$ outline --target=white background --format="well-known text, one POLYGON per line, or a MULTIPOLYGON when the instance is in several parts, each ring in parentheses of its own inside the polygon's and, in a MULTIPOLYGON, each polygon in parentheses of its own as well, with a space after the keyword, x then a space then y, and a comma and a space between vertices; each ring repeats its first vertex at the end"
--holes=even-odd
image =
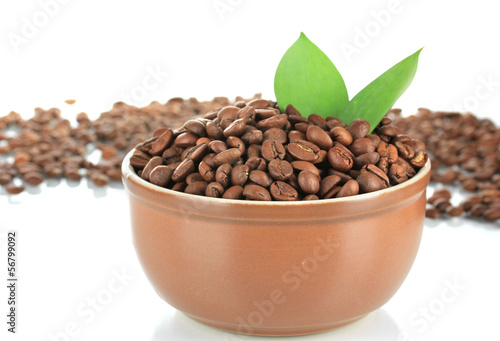
MULTIPOLYGON (((164 1, 27 0, 0 3, 0 116, 14 110, 29 118, 35 107, 61 107, 66 118, 84 110, 94 117, 117 101, 126 100, 137 105, 145 105, 153 100, 164 101, 175 96, 209 99, 215 96, 251 96, 259 91, 272 100, 274 72, 281 57, 302 31, 330 57, 344 77, 350 97, 393 64, 424 46, 415 80, 396 105, 409 115, 422 106, 437 110, 470 111, 498 122, 500 78, 500 23, 495 2, 486 0, 464 1, 402 0, 398 1, 278 1, 248 0, 164 1), (153 72, 155 81, 144 88, 144 81, 153 72), (78 100, 72 107, 63 103, 68 97, 78 100)), ((51 340, 50 334, 57 340, 254 340, 217 331, 190 321, 158 298, 141 271, 131 244, 126 194, 119 184, 101 190, 82 181, 79 185, 62 181, 51 181, 13 198, 0 191, 0 337, 12 340, 51 340), (6 332, 7 293, 5 235, 12 228, 19 232, 19 333, 13 337, 6 332), (97 305, 93 309, 89 302, 97 296, 97 305), (62 336, 72 330, 76 336, 62 336)), ((401 289, 386 306, 355 324, 330 333, 296 338, 303 340, 499 340, 500 277, 498 271, 500 236, 499 223, 488 224, 455 219, 447 222, 427 221, 421 248, 412 271, 401 289)))

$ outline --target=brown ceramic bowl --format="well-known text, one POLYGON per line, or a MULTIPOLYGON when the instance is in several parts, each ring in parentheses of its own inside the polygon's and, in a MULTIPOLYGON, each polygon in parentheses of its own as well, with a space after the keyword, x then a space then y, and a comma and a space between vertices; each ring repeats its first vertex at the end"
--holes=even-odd
POLYGON ((124 160, 122 170, 124 183, 129 195, 134 246, 145 273, 161 298, 194 320, 213 327, 233 332, 260 335, 297 335, 327 331, 353 322, 382 306, 395 294, 409 272, 420 244, 425 212, 426 190, 430 177, 430 163, 420 170, 416 176, 404 183, 388 189, 346 198, 299 202, 260 202, 211 198, 176 192, 153 185, 141 179, 128 164, 132 151, 124 160))

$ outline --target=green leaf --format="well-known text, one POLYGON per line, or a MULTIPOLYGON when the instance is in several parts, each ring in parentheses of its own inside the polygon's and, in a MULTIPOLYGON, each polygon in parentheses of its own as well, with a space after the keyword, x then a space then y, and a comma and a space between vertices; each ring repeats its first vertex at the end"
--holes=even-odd
POLYGON ((348 96, 346 87, 341 75, 328 57, 313 43, 302 32, 297 41, 286 51, 279 64, 275 74, 274 87, 275 94, 280 110, 284 112, 287 106, 291 104, 302 114, 306 117, 310 114, 314 113, 323 117, 338 115, 348 102, 348 96))
POLYGON ((371 131, 376 127, 385 115, 391 108, 399 97, 404 93, 411 83, 415 75, 417 68, 419 55, 422 49, 421 49, 398 63, 389 69, 369 84, 356 95, 346 106, 338 117, 345 123, 348 124, 354 120, 359 118, 363 118, 369 122, 371 127, 371 131))

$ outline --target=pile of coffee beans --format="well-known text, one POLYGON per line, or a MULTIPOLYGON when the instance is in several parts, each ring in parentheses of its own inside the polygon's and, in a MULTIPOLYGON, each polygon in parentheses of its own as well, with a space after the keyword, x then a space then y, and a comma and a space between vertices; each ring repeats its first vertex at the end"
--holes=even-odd
POLYGON ((141 178, 159 186, 191 194, 225 198, 267 201, 288 201, 338 198, 376 191, 397 185, 413 177, 428 160, 424 142, 406 135, 386 118, 369 134, 371 127, 367 121, 359 119, 347 125, 333 117, 323 118, 314 114, 304 117, 293 106, 288 106, 285 113, 281 113, 274 102, 262 99, 257 99, 247 103, 243 101, 208 112, 203 117, 189 120, 180 128, 173 130, 168 127, 156 130, 151 137, 136 147, 130 163, 141 178))
POLYGON ((452 206, 453 199, 450 191, 445 188, 437 190, 428 199, 428 208, 426 214, 428 218, 464 217, 481 218, 487 221, 494 221, 500 218, 500 130, 490 119, 481 119, 470 113, 442 112, 433 112, 427 109, 421 108, 417 114, 404 118, 399 110, 394 110, 389 113, 396 125, 407 134, 426 142, 427 151, 430 155, 432 167, 431 181, 451 187, 459 187, 461 192, 470 193, 458 204, 452 206))
MULTIPOLYGON (((218 97, 210 101, 200 102, 193 98, 186 100, 174 97, 164 104, 154 102, 144 108, 128 105, 122 102, 115 103, 111 110, 103 113, 96 120, 91 120, 86 113, 79 113, 74 124, 62 117, 61 110, 54 108, 47 110, 36 108, 33 118, 24 120, 20 114, 13 112, 0 118, 0 185, 5 187, 6 192, 10 194, 19 194, 25 189, 25 185, 39 185, 49 178, 65 178, 72 181, 78 181, 85 176, 97 186, 105 186, 111 181, 122 181, 120 168, 124 154, 146 139, 156 129, 166 126, 179 127, 188 119, 222 106, 230 105, 228 98, 218 97), (89 156, 96 150, 100 151, 100 160, 95 164, 89 160, 89 156)), ((254 98, 261 97, 257 94, 254 98)))

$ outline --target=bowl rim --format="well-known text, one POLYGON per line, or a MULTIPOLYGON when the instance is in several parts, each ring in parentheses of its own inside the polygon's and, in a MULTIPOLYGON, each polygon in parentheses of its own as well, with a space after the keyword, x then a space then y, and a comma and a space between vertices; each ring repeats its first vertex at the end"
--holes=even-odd
POLYGON ((284 206, 323 205, 329 203, 345 203, 363 200, 375 199, 378 197, 388 195, 392 192, 401 191, 413 185, 423 179, 431 169, 431 160, 429 158, 425 165, 419 170, 415 176, 400 184, 384 189, 372 192, 354 195, 349 197, 311 200, 306 201, 302 200, 294 201, 259 201, 236 199, 216 198, 198 195, 188 194, 176 191, 152 184, 138 176, 130 163, 130 159, 136 149, 132 148, 125 156, 122 162, 121 168, 125 186, 127 189, 126 181, 130 181, 153 192, 167 195, 176 196, 180 198, 201 200, 216 204, 226 204, 248 206, 284 206))

